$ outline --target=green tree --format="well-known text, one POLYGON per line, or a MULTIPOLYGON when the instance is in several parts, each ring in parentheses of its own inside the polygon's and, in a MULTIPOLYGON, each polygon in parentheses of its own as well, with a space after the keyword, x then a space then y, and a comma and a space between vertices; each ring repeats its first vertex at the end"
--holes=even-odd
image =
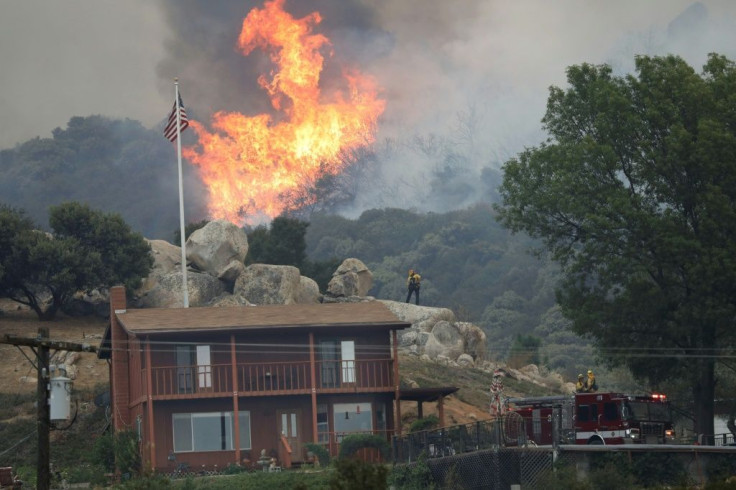
POLYGON ((31 308, 41 320, 51 320, 76 291, 109 286, 122 283, 131 288, 137 287, 144 276, 148 274, 152 265, 149 246, 142 236, 132 232, 119 215, 108 215, 91 210, 87 206, 76 203, 66 203, 51 209, 51 226, 55 232, 54 236, 37 230, 32 221, 25 217, 23 211, 0 205, 0 294, 31 308))
POLYGON ((262 263, 280 265, 292 265, 300 269, 306 257, 306 244, 305 237, 308 223, 296 219, 280 216, 273 220, 269 229, 261 225, 248 233, 249 245, 248 263, 262 263))
POLYGON ((687 379, 692 389, 696 433, 713 434, 715 365, 718 354, 734 346, 736 307, 736 175, 736 66, 726 58, 712 53, 700 76, 679 57, 636 57, 636 75, 614 76, 610 67, 584 64, 567 68, 568 89, 551 88, 543 124, 550 136, 544 144, 527 150, 505 164, 498 219, 514 232, 523 231, 541 239, 562 268, 563 279, 556 294, 564 314, 578 333, 593 335, 602 354, 612 362, 624 364, 653 387, 671 379, 687 379))

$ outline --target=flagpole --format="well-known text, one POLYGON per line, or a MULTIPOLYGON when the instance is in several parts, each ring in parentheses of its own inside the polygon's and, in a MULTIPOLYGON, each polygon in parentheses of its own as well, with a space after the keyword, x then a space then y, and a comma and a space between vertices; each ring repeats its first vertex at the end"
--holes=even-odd
POLYGON ((175 92, 176 131, 177 135, 176 141, 177 145, 178 171, 180 224, 182 280, 183 304, 184 308, 189 308, 188 287, 186 253, 185 222, 184 215, 183 192, 183 179, 181 149, 181 129, 180 125, 181 111, 179 103, 179 87, 178 78, 174 78, 175 92))

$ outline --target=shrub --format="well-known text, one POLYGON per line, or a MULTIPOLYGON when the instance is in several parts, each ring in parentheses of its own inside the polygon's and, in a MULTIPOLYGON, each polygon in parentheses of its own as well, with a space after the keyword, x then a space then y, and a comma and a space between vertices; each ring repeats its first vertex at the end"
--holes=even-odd
POLYGON ((367 463, 354 459, 339 459, 335 466, 335 472, 331 477, 329 483, 330 490, 349 490, 360 489, 383 490, 387 489, 387 479, 388 471, 386 467, 381 465, 367 463))
POLYGON ((403 464, 399 464, 394 466, 389 476, 388 481, 391 486, 397 488, 404 490, 423 490, 427 489, 431 490, 435 488, 435 484, 429 467, 427 463, 426 453, 423 452, 419 457, 415 463, 403 464))
POLYGON ((122 474, 131 476, 139 474, 141 470, 141 461, 139 447, 138 435, 133 431, 122 431, 115 434, 113 444, 116 464, 118 469, 122 474))
POLYGON ((390 447, 384 438, 380 436, 372 434, 352 434, 343 438, 340 449, 339 458, 348 458, 354 455, 359 450, 365 448, 374 448, 378 450, 384 460, 388 460, 390 456, 390 447))
POLYGON ((329 465, 330 461, 330 456, 328 451, 323 445, 315 443, 310 442, 305 445, 306 449, 310 452, 314 454, 318 459, 320 466, 325 467, 329 465))
POLYGON ((114 440, 113 435, 109 432, 107 432, 96 439, 92 451, 92 459, 93 463, 102 466, 106 472, 112 472, 115 468, 115 463, 114 440))
POLYGON ((436 428, 439 424, 439 419, 434 415, 430 415, 423 418, 418 419, 411 423, 409 430, 410 433, 436 428))

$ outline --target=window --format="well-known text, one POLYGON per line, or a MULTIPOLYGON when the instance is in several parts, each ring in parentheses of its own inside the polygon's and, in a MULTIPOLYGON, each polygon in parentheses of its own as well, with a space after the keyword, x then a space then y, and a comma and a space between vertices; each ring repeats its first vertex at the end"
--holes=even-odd
MULTIPOLYGON (((234 446, 233 436, 234 426, 232 412, 210 412, 208 413, 193 413, 173 414, 173 428, 174 452, 211 451, 232 450, 234 446)), ((248 411, 239 412, 240 436, 240 443, 241 449, 251 449, 250 430, 250 415, 248 411)))
POLYGON ((614 402, 605 402, 603 408, 603 416, 605 420, 609 421, 613 421, 618 420, 618 405, 614 402))
POLYGON ((380 431, 386 431, 386 405, 383 403, 378 403, 376 406, 376 429, 380 431))
POLYGON ((193 373, 194 355, 192 347, 180 345, 176 347, 177 384, 179 393, 191 393, 194 391, 193 382, 193 373))
POLYGON ((585 422, 590 420, 590 407, 586 405, 581 405, 578 407, 577 416, 577 421, 581 422, 585 422))
POLYGON ((322 387, 336 387, 339 385, 338 378, 338 346, 337 341, 331 340, 319 341, 320 357, 321 357, 320 368, 321 383, 322 387))
POLYGON ((196 350, 198 377, 198 388, 212 388, 212 376, 211 365, 210 346, 208 345, 197 345, 196 350))
POLYGON ((351 340, 349 341, 341 341, 341 347, 342 383, 355 383, 356 379, 355 370, 355 342, 351 340))
POLYGON ((136 418, 136 430, 137 438, 138 442, 141 442, 143 437, 143 433, 142 418, 139 414, 136 418))
POLYGON ((178 345, 176 349, 177 382, 179 393, 194 393, 194 380, 197 379, 197 388, 202 389, 208 389, 212 387, 212 375, 210 345, 178 345))
POLYGON ((328 406, 325 404, 321 404, 317 406, 317 422, 318 442, 323 443, 329 442, 329 433, 328 410, 328 406))
POLYGON ((247 411, 240 411, 238 414, 239 425, 240 445, 240 449, 251 449, 251 438, 250 417, 250 413, 247 411))
POLYGON ((334 417, 334 431, 340 433, 345 433, 371 431, 373 430, 372 422, 371 403, 340 403, 333 405, 334 417))

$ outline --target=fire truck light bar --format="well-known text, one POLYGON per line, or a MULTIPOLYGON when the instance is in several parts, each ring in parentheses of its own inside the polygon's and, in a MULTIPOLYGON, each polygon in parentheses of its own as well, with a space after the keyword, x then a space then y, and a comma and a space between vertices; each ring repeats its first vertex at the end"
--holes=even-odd
POLYGON ((662 400, 662 401, 666 399, 666 395, 662 394, 651 394, 652 398, 655 399, 662 400))

